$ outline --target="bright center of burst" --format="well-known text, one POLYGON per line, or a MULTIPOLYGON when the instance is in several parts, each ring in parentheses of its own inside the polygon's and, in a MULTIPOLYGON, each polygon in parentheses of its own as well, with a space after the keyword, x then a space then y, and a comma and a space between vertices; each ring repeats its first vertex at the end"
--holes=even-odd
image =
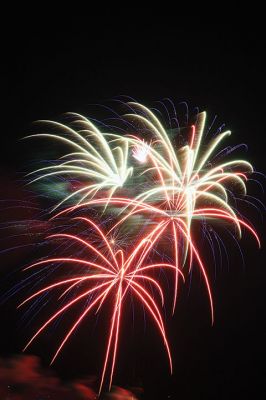
POLYGON ((113 175, 112 182, 113 180, 112 184, 114 184, 116 186, 121 186, 119 187, 123 186, 124 182, 124 179, 120 178, 122 177, 118 175, 113 175))

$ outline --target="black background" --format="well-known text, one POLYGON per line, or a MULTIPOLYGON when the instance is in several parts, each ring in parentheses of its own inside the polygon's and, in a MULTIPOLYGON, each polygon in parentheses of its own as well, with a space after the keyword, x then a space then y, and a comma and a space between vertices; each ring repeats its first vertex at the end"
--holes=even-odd
MULTIPOLYGON (((249 21, 230 21, 202 23, 199 18, 192 19, 187 17, 171 21, 164 17, 156 23, 151 16, 148 20, 137 18, 129 23, 122 13, 117 24, 110 17, 105 20, 96 16, 89 16, 87 21, 69 20, 52 21, 48 18, 40 22, 38 14, 27 22, 14 23, 3 35, 3 62, 4 70, 1 77, 4 106, 1 118, 1 174, 3 185, 1 189, 4 198, 25 162, 18 139, 24 136, 32 121, 39 119, 56 119, 62 112, 73 111, 86 113, 87 105, 102 102, 121 94, 129 95, 149 106, 155 101, 169 96, 176 104, 186 100, 191 108, 197 106, 213 117, 217 114, 220 121, 232 130, 234 143, 248 143, 249 153, 244 155, 255 165, 256 169, 263 172, 265 163, 265 75, 263 27, 253 19, 252 29, 249 21)), ((186 290, 182 292, 174 321, 169 328, 174 358, 174 375, 169 377, 163 354, 155 351, 150 343, 161 345, 156 339, 138 344, 142 355, 133 358, 134 373, 117 376, 121 385, 140 385, 144 387, 145 399, 176 399, 239 398, 247 395, 251 398, 256 398, 262 389, 265 395, 265 299, 266 287, 265 250, 258 250, 251 238, 245 235, 242 244, 247 265, 243 271, 240 257, 233 253, 229 271, 225 268, 218 274, 213 286, 215 301, 216 321, 213 328, 210 324, 202 287, 197 280, 189 297, 186 290)), ((9 304, 5 303, 1 306, 3 324, 1 330, 0 355, 6 356, 20 351, 22 342, 17 324, 19 317, 9 304)), ((67 355, 58 370, 62 377, 70 377, 71 355, 67 355)), ((4 258, 1 267, 4 276, 10 268, 18 265, 21 259, 8 265, 8 258, 4 258)), ((265 223, 255 216, 254 222, 259 232, 263 233, 265 223)), ((131 361, 122 357, 122 363, 129 371, 131 361)), ((45 360, 45 356, 39 348, 39 355, 45 360)), ((83 364, 82 373, 87 373, 83 364)))

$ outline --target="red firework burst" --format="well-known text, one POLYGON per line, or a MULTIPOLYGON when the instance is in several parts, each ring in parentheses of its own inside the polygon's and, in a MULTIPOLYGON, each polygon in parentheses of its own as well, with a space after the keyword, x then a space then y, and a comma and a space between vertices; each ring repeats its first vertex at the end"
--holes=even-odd
POLYGON ((149 276, 149 272, 157 268, 176 269, 174 265, 165 263, 145 264, 146 259, 160 236, 166 228, 166 223, 162 222, 148 234, 139 241, 131 252, 125 252, 121 249, 114 250, 108 236, 91 219, 83 217, 77 217, 72 219, 82 221, 94 229, 104 245, 99 252, 95 245, 79 236, 66 233, 53 234, 48 237, 77 242, 83 246, 97 257, 97 262, 92 262, 85 259, 66 257, 49 258, 30 265, 26 270, 48 264, 61 263, 69 263, 83 266, 85 270, 81 275, 58 281, 39 290, 24 300, 18 307, 20 307, 44 293, 56 288, 64 288, 60 298, 66 293, 80 285, 82 289, 81 293, 75 294, 73 298, 61 307, 42 325, 25 346, 24 351, 29 346, 46 327, 74 305, 83 299, 88 299, 90 295, 94 295, 62 341, 52 359, 51 363, 53 363, 66 343, 83 319, 93 310, 98 313, 107 298, 114 299, 106 351, 101 378, 100 387, 100 392, 109 369, 109 389, 111 385, 116 361, 119 336, 119 331, 123 304, 127 295, 131 294, 141 302, 156 325, 162 337, 169 359, 170 370, 172 370, 172 364, 170 351, 162 316, 159 305, 146 287, 145 282, 150 284, 157 290, 163 305, 164 299, 162 288, 157 280, 149 276))

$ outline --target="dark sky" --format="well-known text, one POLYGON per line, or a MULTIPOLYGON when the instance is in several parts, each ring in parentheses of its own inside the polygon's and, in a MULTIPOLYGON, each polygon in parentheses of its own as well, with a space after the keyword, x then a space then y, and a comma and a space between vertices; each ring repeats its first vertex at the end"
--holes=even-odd
MULTIPOLYGON (((46 21, 22 22, 3 36, 3 49, 2 98, 5 102, 1 119, 2 135, 1 155, 0 160, 3 198, 7 199, 6 190, 11 196, 16 197, 14 186, 19 178, 17 174, 27 161, 18 140, 24 136, 33 120, 42 119, 56 119, 62 112, 75 111, 86 114, 89 104, 102 103, 118 95, 125 94, 133 97, 147 105, 153 105, 154 101, 169 97, 177 104, 186 100, 192 109, 197 106, 213 117, 217 114, 221 123, 225 123, 227 128, 232 130, 235 143, 248 143, 249 152, 244 154, 259 171, 265 171, 265 66, 264 59, 265 43, 262 30, 259 24, 251 29, 245 21, 237 24, 233 21, 208 24, 188 19, 185 23, 173 22, 158 24, 149 20, 136 20, 131 23, 114 24, 111 18, 97 22, 91 16, 87 23, 46 21)), ((243 271, 239 254, 233 253, 229 271, 225 268, 218 275, 214 285, 216 312, 216 324, 211 328, 204 301, 198 308, 198 298, 205 295, 197 287, 199 279, 189 297, 184 289, 171 330, 170 336, 175 361, 173 378, 169 377, 160 352, 155 354, 151 345, 141 343, 139 347, 144 353, 135 364, 136 372, 127 374, 136 377, 136 383, 144 387, 147 399, 209 399, 239 398, 248 392, 255 399, 261 389, 265 390, 265 311, 266 289, 265 250, 258 250, 247 234, 242 242, 246 264, 243 271)), ((7 356, 19 352, 21 344, 19 315, 5 302, 0 308, 6 322, 1 329, 0 355, 7 356)), ((65 364, 60 365, 58 373, 65 377, 71 357, 67 355, 65 364)), ((9 259, 5 257, 1 263, 4 279, 9 269, 9 259)), ((254 222, 262 235, 265 223, 256 215, 254 222)), ((21 261, 12 259, 10 269, 17 267, 21 261)), ((255 188, 255 194, 263 201, 263 195, 255 188)), ((38 355, 46 360, 46 356, 38 348, 38 355)), ((28 333, 25 327, 22 336, 26 337, 28 333)), ((29 147, 26 153, 28 158, 31 151, 29 147)), ((151 343, 158 343, 152 336, 151 343)), ((87 371, 83 365, 82 374, 87 371)), ((7 289, 5 282, 3 291, 7 289)))

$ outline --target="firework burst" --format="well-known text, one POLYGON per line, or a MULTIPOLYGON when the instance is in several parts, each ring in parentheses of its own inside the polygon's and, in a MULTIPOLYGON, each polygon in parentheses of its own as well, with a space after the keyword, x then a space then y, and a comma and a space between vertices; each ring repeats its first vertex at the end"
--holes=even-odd
MULTIPOLYGON (((226 131, 219 134, 201 151, 206 118, 206 112, 198 114, 195 124, 190 127, 188 144, 177 149, 169 138, 167 132, 153 112, 139 103, 129 103, 130 109, 136 112, 124 115, 138 126, 144 126, 153 140, 149 146, 145 140, 134 135, 130 135, 124 139, 132 148, 132 154, 134 158, 146 167, 141 173, 142 176, 153 175, 152 186, 149 190, 142 190, 134 197, 112 199, 111 204, 124 207, 122 212, 126 215, 121 217, 111 230, 134 215, 145 213, 145 218, 150 219, 154 216, 161 221, 163 220, 171 231, 173 247, 172 252, 176 267, 174 286, 173 313, 176 305, 179 273, 177 272, 183 268, 189 254, 189 270, 190 272, 194 258, 203 273, 210 301, 211 311, 213 322, 213 303, 210 286, 205 267, 193 238, 191 226, 193 220, 206 220, 210 223, 216 221, 230 221, 236 228, 240 238, 243 227, 247 228, 256 238, 259 244, 259 239, 255 231, 250 224, 244 221, 230 204, 230 196, 233 190, 239 190, 245 197, 247 174, 253 171, 251 164, 241 159, 225 161, 218 163, 214 163, 217 148, 226 137, 230 135, 231 131, 226 131), (183 242, 184 246, 179 245, 183 242)), ((103 198, 98 200, 82 204, 87 207, 98 204, 102 206, 108 202, 109 198, 103 198)), ((63 213, 76 208, 75 206, 63 211, 63 213)))
POLYGON ((64 155, 57 164, 39 169, 33 172, 37 176, 31 182, 50 177, 64 175, 80 179, 83 186, 66 197, 54 208, 63 205, 71 199, 75 199, 74 205, 65 208, 51 218, 66 217, 82 208, 86 210, 86 217, 73 218, 89 225, 100 239, 99 245, 95 245, 91 234, 84 240, 80 236, 63 233, 49 236, 54 239, 77 242, 90 252, 85 258, 73 257, 48 258, 31 265, 29 269, 57 263, 73 263, 84 267, 84 272, 78 276, 72 276, 49 285, 29 296, 20 306, 53 289, 63 289, 61 296, 74 291, 73 298, 56 311, 40 328, 26 345, 25 350, 46 327, 75 304, 89 298, 89 302, 60 344, 53 358, 53 362, 78 326, 93 309, 97 314, 108 299, 113 298, 107 345, 100 385, 101 390, 107 376, 111 387, 116 362, 121 318, 125 310, 125 299, 129 294, 140 301, 158 329, 166 349, 172 371, 171 354, 159 305, 149 288, 154 288, 163 302, 163 291, 159 280, 148 274, 155 269, 164 269, 174 273, 174 292, 172 314, 176 306, 179 277, 185 278, 195 263, 203 276, 210 304, 212 323, 214 319, 213 299, 207 269, 193 234, 193 223, 214 224, 229 223, 241 238, 243 227, 252 234, 260 245, 259 237, 250 223, 246 221, 232 204, 236 190, 246 196, 246 182, 253 169, 249 162, 239 159, 220 161, 222 152, 218 149, 224 139, 230 135, 230 131, 220 132, 206 144, 204 140, 206 113, 199 113, 194 123, 188 126, 188 139, 185 145, 178 146, 152 110, 138 103, 131 102, 127 104, 131 112, 123 116, 123 120, 129 120, 131 129, 135 126, 134 132, 119 135, 108 132, 102 133, 87 119, 77 114, 71 114, 74 120, 70 127, 49 121, 48 126, 59 129, 62 134, 44 133, 35 136, 50 138, 70 146, 73 151, 64 155), (166 237, 171 239, 170 252, 173 262, 165 263, 163 253, 158 263, 153 262, 151 254, 155 247, 166 237), (117 246, 112 236, 126 223, 136 246, 117 246), (99 207, 112 227, 103 229, 93 221, 91 211, 99 207), (133 223, 136 216, 142 216, 143 225, 133 223), (115 193, 124 186, 128 195, 115 193), (129 176, 132 185, 127 187, 129 176))
MULTIPOLYGON (((63 290, 58 298, 62 298, 65 294, 75 290, 73 298, 61 307, 42 325, 25 346, 24 350, 55 320, 77 303, 80 303, 93 295, 85 309, 71 327, 59 346, 50 363, 53 363, 66 343, 85 317, 93 311, 99 312, 107 299, 111 298, 113 302, 107 346, 100 385, 100 392, 108 370, 109 370, 109 387, 110 389, 115 367, 119 337, 119 331, 123 305, 127 296, 131 295, 139 300, 148 313, 161 334, 169 359, 170 370, 172 370, 172 363, 170 351, 162 316, 159 305, 146 287, 145 283, 149 283, 158 293, 163 305, 164 299, 163 291, 157 280, 148 274, 153 270, 158 268, 175 269, 173 265, 165 263, 155 263, 149 264, 145 263, 148 256, 157 241, 159 236, 165 228, 164 221, 158 225, 157 229, 148 234, 139 241, 131 252, 125 252, 121 249, 114 249, 108 237, 93 221, 85 217, 77 217, 73 220, 79 220, 93 228, 98 235, 102 245, 101 251, 89 240, 84 240, 79 236, 66 233, 53 234, 47 238, 51 239, 70 240, 82 245, 89 252, 90 256, 94 255, 95 262, 88 261, 89 256, 85 259, 69 257, 58 257, 45 259, 31 265, 25 270, 60 263, 82 266, 84 270, 83 274, 60 280, 37 291, 23 301, 18 308, 46 293, 57 288, 63 290), (75 291, 79 287, 78 293, 75 291)), ((178 272, 183 276, 182 272, 178 272)))
POLYGON ((28 138, 48 138, 66 145, 73 150, 58 159, 56 165, 48 166, 33 171, 28 175, 38 175, 30 183, 32 183, 55 176, 66 176, 81 180, 82 187, 65 197, 54 209, 66 202, 75 197, 78 204, 89 198, 93 198, 100 191, 104 189, 109 191, 109 197, 110 199, 117 189, 122 187, 127 179, 132 175, 133 168, 128 166, 128 141, 121 141, 121 145, 117 144, 118 138, 116 141, 108 142, 105 135, 90 121, 86 118, 78 114, 70 113, 67 115, 75 119, 69 126, 53 121, 37 121, 40 123, 48 125, 49 130, 56 130, 60 133, 42 133, 26 137, 28 138))

